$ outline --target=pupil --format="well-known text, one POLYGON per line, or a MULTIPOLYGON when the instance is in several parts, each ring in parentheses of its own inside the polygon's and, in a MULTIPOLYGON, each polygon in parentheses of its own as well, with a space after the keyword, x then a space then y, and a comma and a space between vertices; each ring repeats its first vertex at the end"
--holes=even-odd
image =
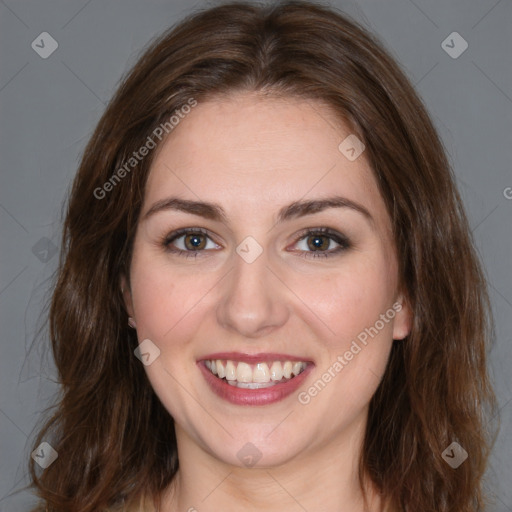
POLYGON ((201 237, 201 235, 189 235, 189 238, 187 239, 188 243, 188 245, 192 246, 193 249, 200 248, 202 244, 201 237))
POLYGON ((325 249, 325 238, 321 236, 314 236, 312 239, 312 241, 311 248, 316 249, 325 249), (323 241, 321 240, 324 239, 323 241))

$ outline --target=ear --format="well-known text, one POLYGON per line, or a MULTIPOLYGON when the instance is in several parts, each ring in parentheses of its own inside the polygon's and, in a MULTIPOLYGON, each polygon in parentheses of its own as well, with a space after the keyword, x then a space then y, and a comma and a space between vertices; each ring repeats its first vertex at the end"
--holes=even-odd
POLYGON ((404 294, 400 294, 392 307, 392 308, 396 313, 393 323, 393 340, 401 340, 408 336, 412 327, 412 312, 408 301, 404 294))
POLYGON ((120 278, 120 285, 126 310, 129 316, 130 317, 134 317, 134 312, 132 299, 131 290, 128 280, 123 273, 120 278))

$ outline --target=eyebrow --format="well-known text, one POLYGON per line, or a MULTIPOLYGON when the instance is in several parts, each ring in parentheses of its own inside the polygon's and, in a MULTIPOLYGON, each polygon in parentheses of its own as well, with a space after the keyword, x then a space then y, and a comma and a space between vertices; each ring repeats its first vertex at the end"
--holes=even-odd
MULTIPOLYGON (((277 219, 277 223, 320 212, 330 208, 348 208, 362 214, 373 226, 374 220, 368 210, 360 204, 346 198, 339 196, 332 196, 326 198, 311 200, 301 200, 293 202, 279 210, 277 219)), ((219 205, 214 203, 189 200, 175 197, 171 197, 156 202, 151 207, 144 215, 142 220, 144 221, 157 213, 170 210, 183 212, 203 217, 212 220, 227 223, 228 219, 224 209, 219 205)))

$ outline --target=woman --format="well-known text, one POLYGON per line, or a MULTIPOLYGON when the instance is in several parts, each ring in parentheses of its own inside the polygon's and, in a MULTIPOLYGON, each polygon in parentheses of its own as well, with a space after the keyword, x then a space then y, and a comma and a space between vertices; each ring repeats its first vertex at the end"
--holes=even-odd
POLYGON ((118 89, 87 146, 70 197, 64 229, 62 259, 50 314, 51 340, 64 394, 57 409, 34 443, 35 453, 45 441, 58 456, 42 472, 32 457, 30 471, 44 505, 39 510, 85 512, 104 510, 212 511, 223 510, 478 511, 485 505, 481 482, 491 443, 481 412, 496 405, 486 369, 486 352, 491 325, 486 287, 444 149, 422 103, 401 70, 375 39, 343 14, 308 2, 285 2, 266 7, 240 3, 225 4, 191 16, 151 45, 118 89))

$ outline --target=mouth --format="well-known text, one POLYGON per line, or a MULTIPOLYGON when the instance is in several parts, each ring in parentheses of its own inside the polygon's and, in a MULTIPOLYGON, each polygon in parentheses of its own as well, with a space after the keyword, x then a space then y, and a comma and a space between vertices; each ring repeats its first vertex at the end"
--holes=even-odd
POLYGON ((314 365, 311 361, 303 360, 288 356, 268 355, 257 355, 253 356, 232 354, 218 354, 197 362, 213 392, 225 400, 238 405, 266 405, 282 399, 291 394, 303 381, 314 365))
POLYGON ((275 361, 270 363, 262 362, 251 364, 229 360, 221 360, 205 360, 205 365, 213 375, 216 375, 219 379, 223 379, 230 385, 240 388, 251 389, 259 389, 284 383, 297 376, 306 369, 307 362, 275 361))

